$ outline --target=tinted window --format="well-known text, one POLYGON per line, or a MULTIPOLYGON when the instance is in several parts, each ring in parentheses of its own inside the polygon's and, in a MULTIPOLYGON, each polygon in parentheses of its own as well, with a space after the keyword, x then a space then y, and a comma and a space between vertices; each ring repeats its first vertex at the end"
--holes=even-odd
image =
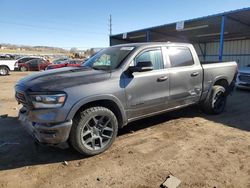
POLYGON ((185 47, 168 47, 167 49, 169 56, 171 64, 171 67, 175 67, 188 66, 195 64, 194 63, 192 55, 189 49, 185 47))
POLYGON ((33 59, 35 58, 23 58, 19 60, 19 63, 24 63, 33 59))
POLYGON ((135 60, 135 64, 136 66, 138 62, 140 62, 151 61, 153 65, 154 70, 161 69, 163 69, 163 63, 162 54, 160 49, 155 49, 157 50, 152 50, 144 52, 138 56, 135 60))
POLYGON ((18 60, 19 63, 23 63, 26 62, 22 59, 18 60))
POLYGON ((26 62, 27 63, 34 65, 38 63, 38 59, 34 59, 26 62))
POLYGON ((22 60, 21 62, 23 63, 27 63, 26 64, 34 61, 26 61, 22 60))
POLYGON ((43 64, 44 63, 42 59, 39 59, 37 60, 38 64, 43 64))
POLYGON ((43 59, 37 59, 38 64, 46 64, 46 61, 43 59))

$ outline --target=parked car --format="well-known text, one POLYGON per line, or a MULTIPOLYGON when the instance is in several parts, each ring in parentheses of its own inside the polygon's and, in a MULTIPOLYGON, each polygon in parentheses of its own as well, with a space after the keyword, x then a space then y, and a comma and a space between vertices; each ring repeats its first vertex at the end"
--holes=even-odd
POLYGON ((46 68, 50 63, 49 61, 44 59, 45 58, 34 58, 36 59, 32 59, 24 63, 19 63, 18 66, 20 71, 36 71, 45 70, 46 68))
POLYGON ((19 119, 23 125, 39 142, 49 144, 57 144, 68 142, 79 152, 86 155, 95 155, 107 150, 112 144, 116 137, 118 130, 130 122, 150 116, 196 104, 200 104, 202 109, 207 113, 214 114, 221 114, 225 107, 228 95, 234 86, 237 67, 236 62, 224 62, 201 64, 192 44, 174 43, 138 43, 134 44, 119 45, 107 48, 98 53, 87 61, 80 67, 69 67, 43 72, 29 76, 19 81, 15 87, 17 101, 23 105, 19 112, 19 119))
POLYGON ((46 70, 59 68, 66 67, 77 67, 82 65, 83 60, 79 59, 71 59, 73 60, 60 61, 53 64, 51 64, 48 66, 47 66, 46 70))
POLYGON ((22 57, 18 59, 17 60, 15 64, 15 70, 20 70, 20 66, 22 63, 22 65, 29 61, 33 59, 36 59, 40 57, 36 57, 26 56, 24 57, 22 57))
POLYGON ((11 57, 8 53, 7 55, 2 55, 0 58, 0 74, 1 76, 8 75, 10 71, 19 70, 20 70, 20 66, 17 65, 21 64, 20 65, 26 64, 24 63, 30 60, 38 58, 36 57, 22 57, 18 59, 13 59, 13 54, 11 57))
POLYGON ((236 82, 236 86, 237 88, 246 89, 250 89, 250 64, 245 67, 241 68, 238 70, 238 74, 236 82))
POLYGON ((1 76, 5 76, 9 74, 9 71, 14 71, 15 67, 16 60, 0 60, 0 74, 1 76))

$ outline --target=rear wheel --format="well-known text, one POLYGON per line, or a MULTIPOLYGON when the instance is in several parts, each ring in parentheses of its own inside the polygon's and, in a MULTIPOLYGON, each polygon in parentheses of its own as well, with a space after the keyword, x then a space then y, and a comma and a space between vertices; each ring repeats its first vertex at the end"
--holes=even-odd
POLYGON ((202 105, 202 108, 205 113, 212 114, 219 114, 223 112, 225 108, 226 104, 227 96, 225 92, 226 91, 224 87, 222 86, 216 85, 214 86, 213 86, 211 91, 209 95, 202 105))
POLYGON ((118 126, 118 122, 116 117, 112 111, 106 108, 102 107, 91 107, 79 113, 73 120, 73 124, 70 135, 70 142, 73 147, 78 151, 83 154, 89 156, 98 154, 103 152, 109 148, 112 144, 117 136, 118 126))
POLYGON ((27 68, 25 66, 21 66, 20 69, 20 71, 27 71, 27 68))
POLYGON ((9 74, 9 70, 8 67, 4 66, 0 66, 0 74, 1 76, 5 76, 9 74))

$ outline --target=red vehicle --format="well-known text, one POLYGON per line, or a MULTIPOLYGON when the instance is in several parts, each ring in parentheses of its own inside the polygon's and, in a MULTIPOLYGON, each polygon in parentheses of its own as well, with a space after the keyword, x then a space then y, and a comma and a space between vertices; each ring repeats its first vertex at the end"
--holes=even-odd
POLYGON ((31 60, 30 60, 24 63, 18 63, 18 66, 19 70, 24 71, 36 71, 45 70, 46 68, 50 63, 48 60, 41 58, 36 58, 31 60))
POLYGON ((83 61, 83 60, 78 59, 75 59, 71 60, 61 61, 48 65, 50 66, 47 66, 46 70, 59 68, 66 67, 77 67, 81 66, 81 65, 83 61))

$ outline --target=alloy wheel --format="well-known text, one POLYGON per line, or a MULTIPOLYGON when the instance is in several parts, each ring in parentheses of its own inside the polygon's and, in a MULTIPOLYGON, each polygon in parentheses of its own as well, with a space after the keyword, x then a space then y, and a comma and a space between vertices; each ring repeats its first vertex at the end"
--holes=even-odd
POLYGON ((111 118, 107 116, 102 115, 98 115, 96 116, 92 116, 87 122, 84 126, 81 133, 82 142, 84 146, 90 150, 97 150, 101 149, 107 145, 111 140, 114 132, 114 127, 111 122, 111 118))
POLYGON ((213 102, 214 109, 217 111, 222 111, 224 108, 226 102, 225 99, 226 99, 225 96, 224 92, 220 91, 215 95, 213 102))
POLYGON ((0 75, 6 75, 7 74, 7 70, 5 68, 1 68, 0 71, 0 75))

